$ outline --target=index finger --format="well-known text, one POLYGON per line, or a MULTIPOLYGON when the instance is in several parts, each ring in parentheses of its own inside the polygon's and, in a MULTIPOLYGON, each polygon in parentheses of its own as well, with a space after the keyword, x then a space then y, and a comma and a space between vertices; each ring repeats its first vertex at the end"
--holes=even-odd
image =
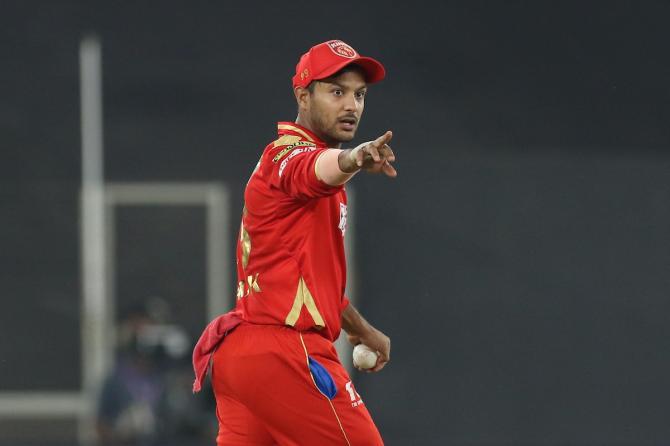
POLYGON ((372 144, 376 147, 382 147, 383 145, 389 143, 392 138, 392 132, 389 130, 382 135, 373 141, 372 144))

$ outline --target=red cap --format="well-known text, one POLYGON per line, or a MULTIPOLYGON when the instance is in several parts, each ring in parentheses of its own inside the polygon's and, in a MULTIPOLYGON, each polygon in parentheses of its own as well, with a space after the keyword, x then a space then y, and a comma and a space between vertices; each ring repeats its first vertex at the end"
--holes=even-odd
POLYGON ((296 67, 296 73, 293 78, 293 87, 307 87, 312 81, 326 78, 334 74, 346 66, 351 64, 355 64, 359 66, 364 70, 367 83, 374 83, 382 80, 385 76, 385 70, 382 64, 373 58, 360 56, 351 46, 340 40, 331 40, 314 46, 306 53, 302 55, 296 67))

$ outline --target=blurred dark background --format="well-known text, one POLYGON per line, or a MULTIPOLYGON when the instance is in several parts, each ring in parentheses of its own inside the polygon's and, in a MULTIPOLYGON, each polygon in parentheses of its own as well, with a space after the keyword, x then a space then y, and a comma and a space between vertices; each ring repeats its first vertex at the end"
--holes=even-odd
MULTIPOLYGON (((0 299, 0 392, 78 391, 81 387, 79 194, 81 181, 78 43, 88 32, 99 36, 103 49, 105 181, 219 181, 228 187, 232 201, 230 228, 237 229, 244 185, 263 147, 274 138, 276 121, 296 118, 290 80, 299 56, 315 43, 337 38, 386 64, 388 79, 371 88, 357 142, 393 129, 398 179, 359 176, 356 180, 356 220, 357 302, 363 314, 393 339, 393 362, 378 375, 355 374, 356 384, 388 445, 661 445, 670 444, 670 346, 668 325, 670 272, 670 59, 668 55, 670 3, 663 1, 552 2, 548 1, 377 2, 67 1, 0 1, 0 299)), ((172 300, 186 330, 195 337, 203 325, 202 214, 167 209, 162 214, 122 211, 119 256, 131 262, 120 268, 124 299, 135 301, 157 294, 172 300), (173 281, 160 282, 135 267, 151 249, 160 249, 158 269, 173 281), (190 279, 173 279, 175 263, 190 279), (165 234, 142 227, 145 222, 165 234)), ((0 444, 18 444, 30 421, 0 419, 0 444)), ((60 441, 67 444, 68 428, 62 427, 60 441)), ((227 234, 233 247, 236 231, 227 234)))

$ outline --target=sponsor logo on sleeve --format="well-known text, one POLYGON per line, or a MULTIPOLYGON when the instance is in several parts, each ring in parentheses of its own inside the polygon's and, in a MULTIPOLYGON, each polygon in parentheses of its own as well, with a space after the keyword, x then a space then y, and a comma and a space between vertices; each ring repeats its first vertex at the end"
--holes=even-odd
POLYGON ((315 146, 317 144, 307 141, 299 141, 295 143, 290 145, 289 145, 284 148, 278 153, 275 156, 272 160, 273 163, 276 163, 283 157, 292 150, 297 147, 311 146, 315 146))
POLYGON ((290 160, 299 155, 305 153, 309 153, 314 151, 318 148, 314 147, 303 147, 301 148, 296 148, 291 152, 289 156, 282 161, 280 165, 278 174, 280 178, 281 177, 285 168, 290 160))

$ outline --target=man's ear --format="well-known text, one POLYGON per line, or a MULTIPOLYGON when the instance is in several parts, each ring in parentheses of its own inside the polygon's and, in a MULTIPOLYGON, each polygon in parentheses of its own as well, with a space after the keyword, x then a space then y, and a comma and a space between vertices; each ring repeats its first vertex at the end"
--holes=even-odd
POLYGON ((300 86, 294 87, 294 93, 299 110, 306 110, 308 107, 309 98, 311 93, 308 89, 300 86))

